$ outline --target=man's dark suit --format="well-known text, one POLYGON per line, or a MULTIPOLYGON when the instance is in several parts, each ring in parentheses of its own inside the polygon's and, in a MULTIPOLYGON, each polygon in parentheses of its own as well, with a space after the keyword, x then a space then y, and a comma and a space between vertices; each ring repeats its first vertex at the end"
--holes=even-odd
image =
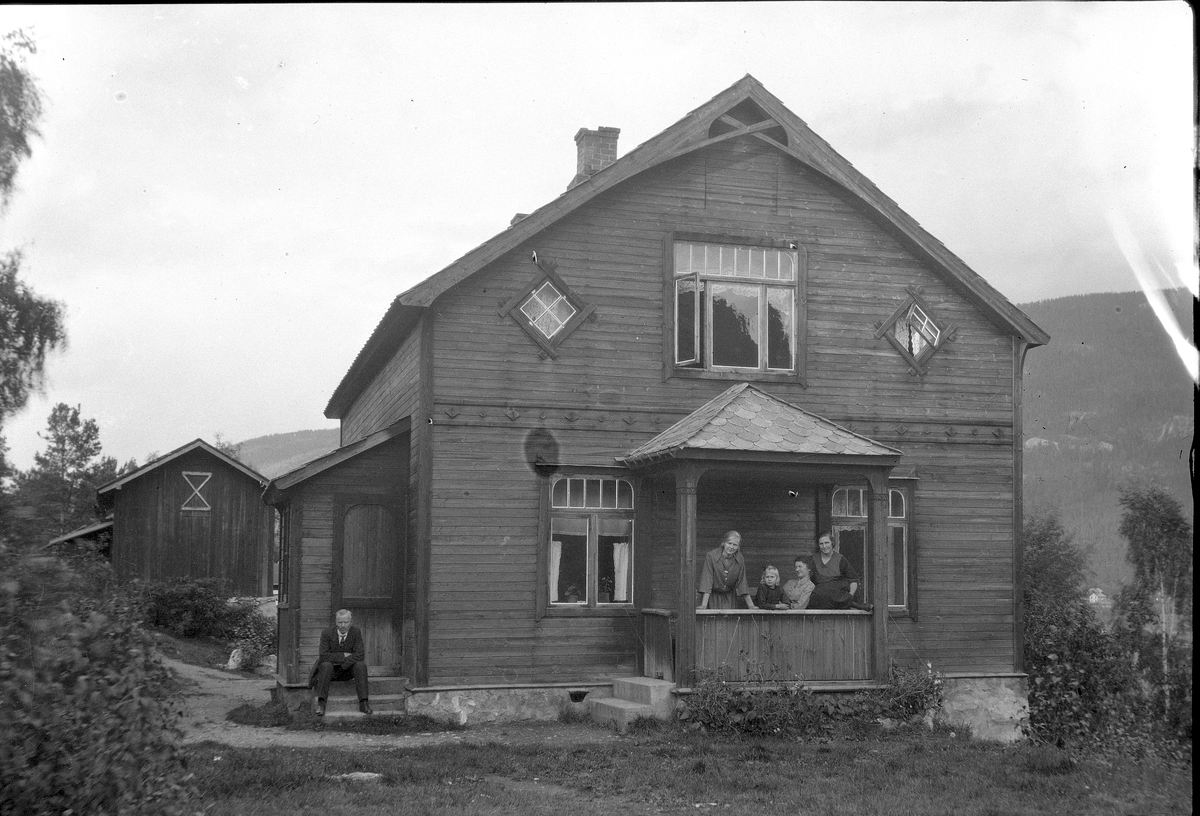
POLYGON ((313 670, 317 700, 324 701, 327 697, 329 685, 332 680, 344 681, 353 679, 360 704, 368 699, 368 674, 365 659, 365 642, 359 627, 350 626, 343 643, 339 642, 339 633, 336 627, 329 627, 322 632, 320 639, 320 648, 317 664, 313 670))

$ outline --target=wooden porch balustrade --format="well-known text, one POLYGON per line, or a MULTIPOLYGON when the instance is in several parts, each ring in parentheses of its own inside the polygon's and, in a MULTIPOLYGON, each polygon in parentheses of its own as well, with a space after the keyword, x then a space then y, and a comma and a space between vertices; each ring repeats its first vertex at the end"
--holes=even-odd
MULTIPOLYGON (((869 612, 854 610, 808 610, 786 611, 742 610, 696 610, 696 669, 701 672, 712 671, 733 682, 776 682, 800 679, 807 682, 860 681, 872 679, 872 616, 869 612)), ((667 610, 643 609, 641 614, 645 676, 675 680, 673 638, 675 630, 673 613, 667 610)))

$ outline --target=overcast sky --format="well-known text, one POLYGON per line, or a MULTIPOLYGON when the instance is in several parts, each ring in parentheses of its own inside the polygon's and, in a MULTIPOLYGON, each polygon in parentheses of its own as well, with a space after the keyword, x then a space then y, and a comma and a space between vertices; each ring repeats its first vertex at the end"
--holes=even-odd
POLYGON ((321 415, 327 400, 393 297, 561 193, 575 172, 574 134, 580 127, 619 126, 622 156, 749 72, 918 221, 1014 302, 1140 287, 1114 235, 1130 235, 1163 284, 1195 283, 1192 200, 1193 134, 1192 18, 1184 3, 837 3, 756 4, 0 7, 0 32, 31 26, 40 51, 29 63, 48 99, 41 140, 18 176, 18 193, 0 221, 0 249, 25 249, 24 279, 41 294, 65 302, 70 345, 48 361, 46 391, 4 427, 14 466, 29 468, 52 405, 67 401, 99 421, 105 452, 124 462, 220 433, 234 441, 271 433, 334 426, 321 415))

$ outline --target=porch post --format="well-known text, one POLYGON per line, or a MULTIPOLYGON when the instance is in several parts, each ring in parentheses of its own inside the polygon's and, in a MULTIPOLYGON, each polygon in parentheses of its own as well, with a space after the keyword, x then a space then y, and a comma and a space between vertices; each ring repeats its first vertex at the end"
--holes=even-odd
POLYGON ((884 470, 871 470, 868 475, 870 502, 868 518, 868 529, 873 555, 873 567, 871 572, 873 605, 872 620, 872 675, 875 680, 886 680, 889 669, 887 631, 889 597, 887 577, 891 546, 887 521, 890 513, 890 498, 888 480, 891 468, 884 470))
POLYGON ((698 469, 694 463, 682 462, 676 471, 677 523, 679 562, 675 664, 675 680, 681 687, 691 687, 694 677, 696 642, 696 609, 697 605, 696 584, 696 525, 698 469))

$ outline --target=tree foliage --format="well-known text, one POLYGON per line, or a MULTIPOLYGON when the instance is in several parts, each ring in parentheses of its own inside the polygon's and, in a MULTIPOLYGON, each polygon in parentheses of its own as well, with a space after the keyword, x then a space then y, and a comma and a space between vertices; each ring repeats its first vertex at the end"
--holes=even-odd
POLYGON ((1184 516, 1182 505, 1160 486, 1150 483, 1134 483, 1121 488, 1120 499, 1123 510, 1120 533, 1128 541, 1128 558, 1134 570, 1134 581, 1118 594, 1115 608, 1118 614, 1116 634, 1152 699, 1156 714, 1167 727, 1190 739, 1192 714, 1192 679, 1193 541, 1191 525, 1184 516))
POLYGON ((118 476, 118 465, 113 457, 102 457, 98 426, 95 420, 81 417, 81 407, 58 403, 49 415, 46 431, 38 435, 48 443, 43 452, 35 454, 35 467, 18 475, 16 482, 16 502, 22 509, 25 517, 22 523, 28 538, 37 541, 45 541, 94 521, 98 515, 95 502, 95 492, 98 487, 118 476))
POLYGON ((25 65, 25 56, 36 54, 36 44, 23 29, 7 33, 0 42, 0 211, 8 205, 15 183, 15 178, 21 162, 32 155, 31 140, 40 133, 36 127, 43 113, 43 98, 35 80, 25 65))
MULTIPOLYGON (((66 339, 62 304, 39 296, 18 277, 23 257, 19 250, 0 254, 0 433, 6 417, 25 406, 31 391, 40 388, 47 352, 65 345, 66 339)), ((31 141, 38 134, 37 125, 42 113, 42 96, 24 62, 25 55, 37 52, 33 40, 19 29, 0 38, 0 212, 6 207, 11 197, 19 164, 31 155, 31 141)), ((0 455, 0 494, 3 490, 8 467, 4 457, 0 455)), ((0 533, 4 533, 8 516, 0 505, 0 533)))
POLYGON ((1030 679, 1030 726, 1034 737, 1066 747, 1095 747, 1119 734, 1136 716, 1129 711, 1132 700, 1125 696, 1131 678, 1128 666, 1088 603, 1086 595, 1086 554, 1073 542, 1054 513, 1032 513, 1025 521, 1022 583, 1024 595, 1025 634, 1023 646, 1026 670, 1030 679))

